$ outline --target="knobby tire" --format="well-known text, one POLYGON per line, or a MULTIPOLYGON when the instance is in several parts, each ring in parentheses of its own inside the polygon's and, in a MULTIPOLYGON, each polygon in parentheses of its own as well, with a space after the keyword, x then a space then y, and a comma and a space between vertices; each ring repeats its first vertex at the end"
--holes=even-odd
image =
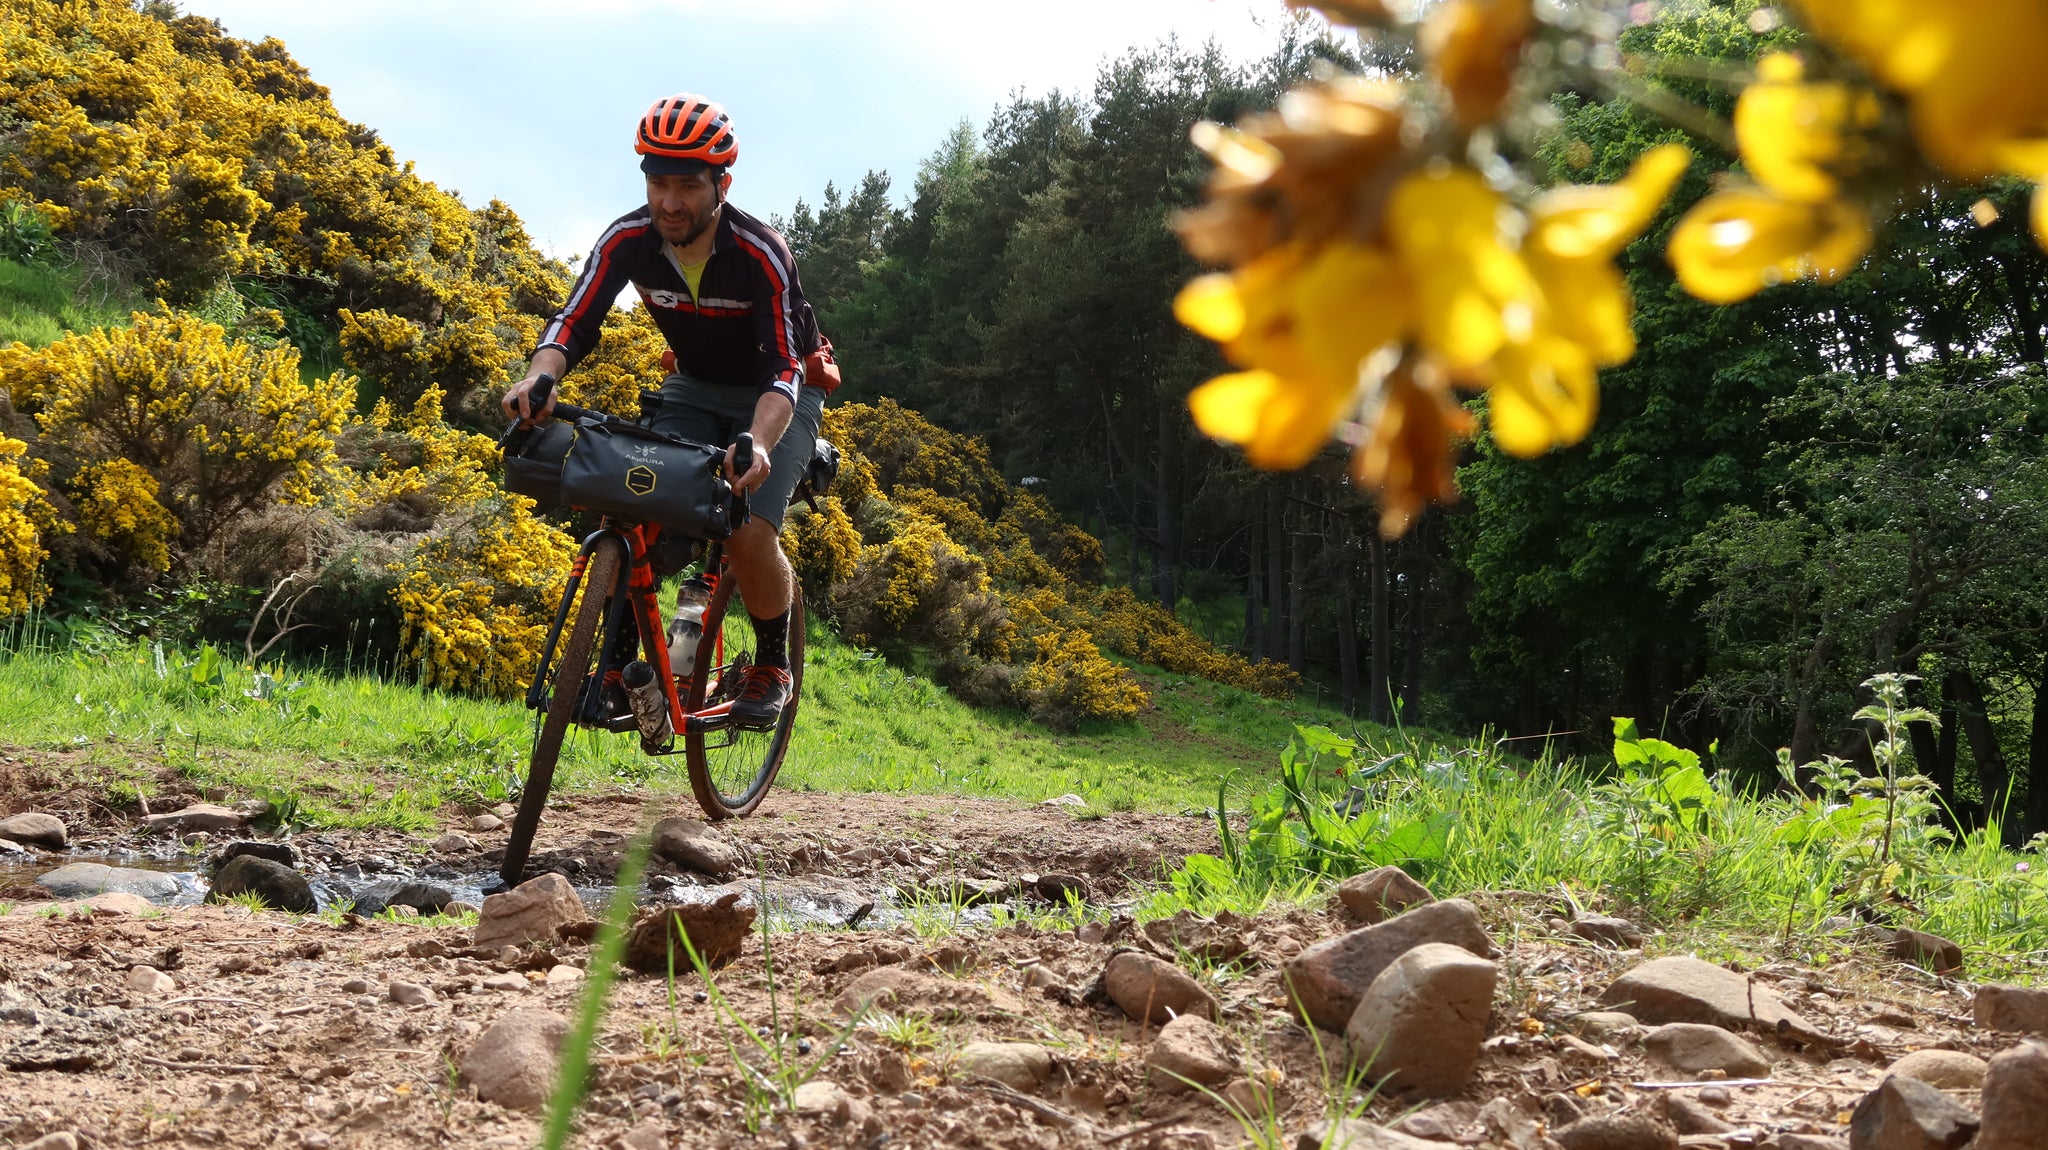
MULTIPOLYGON (((805 620, 800 585, 793 585, 788 631, 788 648, 792 681, 789 701, 772 728, 686 733, 685 738, 688 775, 701 808, 712 821, 750 815, 765 798, 787 752, 800 699, 804 667, 805 620)), ((737 580, 729 573, 721 579, 706 607, 696 660, 700 666, 721 654, 720 636, 724 637, 722 666, 692 676, 684 710, 698 712, 717 697, 711 695, 712 679, 724 680, 741 659, 751 659, 754 645, 750 618, 737 594, 737 580)))
POLYGON ((513 824, 499 875, 508 888, 517 886, 522 878, 546 803, 559 754, 592 661, 595 641, 603 620, 606 604, 618 590, 624 543, 616 538, 601 539, 591 554, 581 583, 582 599, 555 666, 550 706, 534 742, 520 805, 513 824))

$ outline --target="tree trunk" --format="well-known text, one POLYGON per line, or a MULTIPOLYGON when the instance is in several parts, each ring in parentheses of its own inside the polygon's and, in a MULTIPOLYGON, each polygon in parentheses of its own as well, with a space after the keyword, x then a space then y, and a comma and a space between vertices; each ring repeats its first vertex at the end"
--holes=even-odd
MULTIPOLYGON (((1312 540, 1306 529, 1306 510, 1296 504, 1290 516, 1293 523, 1288 535, 1290 576, 1288 622, 1288 664, 1298 674, 1305 669, 1304 638, 1305 634, 1308 555, 1312 540)), ((1296 490, 1298 494, 1301 486, 1297 481, 1296 490)))
POLYGON ((1356 611, 1356 564, 1352 561, 1351 542, 1348 521, 1340 517, 1337 528, 1337 550, 1342 559, 1338 581, 1339 607, 1335 631, 1340 673, 1340 684, 1346 714, 1357 715, 1361 690, 1356 611))
POLYGON ((1426 535, 1431 521, 1426 511, 1412 527, 1408 542, 1404 544, 1406 609, 1401 696, 1403 716, 1407 722, 1419 722, 1426 628, 1426 593, 1428 558, 1426 535))
POLYGON ((2018 825, 2011 825, 2007 804, 2011 788, 2010 770, 1990 724, 1981 686, 1969 669, 1963 668, 1949 679, 1958 693, 1957 702, 1964 734, 1970 745, 1984 802, 1984 817, 1987 823, 1994 819, 1999 821, 2003 840, 2010 846, 2018 825))
POLYGON ((1264 630, 1262 616, 1262 578, 1263 556, 1254 544, 1250 551, 1246 584, 1245 619, 1241 647, 1247 658, 1256 661, 1264 658, 1264 630))
POLYGON ((2035 834, 2048 830, 2048 656, 2044 656, 2043 668, 2035 686, 2029 746, 2029 759, 2026 792, 2026 820, 2020 831, 2020 841, 2025 842, 2035 834))
POLYGON ((1819 737, 1815 709, 1820 674, 1831 656, 1832 642, 1823 636, 1816 640, 1796 682, 1796 701, 1793 733, 1790 748, 1794 764, 1800 766, 1814 762, 1819 758, 1819 737))
POLYGON ((1153 559, 1153 577, 1154 593, 1160 604, 1170 613, 1176 613, 1178 598, 1177 565, 1178 540, 1175 495, 1177 490, 1174 452, 1177 442, 1177 429, 1170 405, 1162 408, 1159 414, 1154 486, 1156 538, 1153 559))
POLYGON ((1390 679, 1391 657, 1391 593, 1387 572, 1386 541, 1376 528, 1368 531, 1368 559, 1370 634, 1369 718, 1383 724, 1391 721, 1391 686, 1390 679))
POLYGON ((1278 479, 1266 484, 1267 562, 1267 624, 1265 650, 1269 659, 1280 660, 1285 650, 1286 535, 1285 520, 1285 504, 1278 479))

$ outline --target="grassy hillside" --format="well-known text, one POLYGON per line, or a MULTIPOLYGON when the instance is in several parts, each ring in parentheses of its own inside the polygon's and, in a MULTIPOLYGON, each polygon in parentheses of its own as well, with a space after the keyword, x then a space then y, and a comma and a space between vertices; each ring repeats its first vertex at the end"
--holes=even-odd
MULTIPOLYGON (((32 622, 17 624, 9 658, 0 663, 0 743, 60 753, 76 774, 122 791, 146 790, 163 767, 243 793, 295 802, 302 816, 320 824, 425 827, 444 801, 500 801, 523 772, 531 718, 519 705, 431 691, 370 671, 271 668, 254 673, 218 651, 163 651, 90 632, 71 636, 32 622)), ((1039 800, 1073 792, 1095 809, 1197 810, 1214 804, 1218 782, 1234 772, 1264 782, 1296 723, 1348 724, 1340 713, 1278 702, 1206 681, 1136 667, 1156 701, 1138 720, 1058 733, 1013 712, 970 708, 930 681, 813 630, 802 719, 780 786, 821 790, 954 793, 1039 800)), ((565 749, 557 785, 572 790, 641 786, 689 803, 681 758, 647 759, 631 736, 578 732, 565 749)))
POLYGON ((81 290, 81 277, 76 271, 0 258, 0 347, 19 341, 35 348, 45 347, 68 333, 127 322, 134 301, 81 290))

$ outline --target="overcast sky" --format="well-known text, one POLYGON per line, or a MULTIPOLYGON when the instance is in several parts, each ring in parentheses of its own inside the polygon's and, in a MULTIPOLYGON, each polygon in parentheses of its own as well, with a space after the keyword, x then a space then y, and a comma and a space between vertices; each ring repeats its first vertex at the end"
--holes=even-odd
POLYGON ((722 102, 733 116, 743 144, 731 198, 756 215, 787 214, 800 197, 816 205, 828 180, 847 189, 871 169, 889 172, 898 201, 909 193, 919 164, 963 118, 983 127, 991 110, 1017 89, 1039 96, 1056 88, 1085 95, 1103 61, 1173 34, 1192 48, 1212 38, 1235 59, 1266 55, 1290 15, 1279 0, 1040 0, 1012 5, 973 0, 566 0, 184 0, 187 11, 216 18, 237 38, 279 37, 331 94, 342 115, 372 127, 423 175, 477 205, 498 197, 515 207, 542 248, 564 258, 587 251, 606 222, 645 200, 630 143, 637 118, 657 96, 695 90, 722 102))

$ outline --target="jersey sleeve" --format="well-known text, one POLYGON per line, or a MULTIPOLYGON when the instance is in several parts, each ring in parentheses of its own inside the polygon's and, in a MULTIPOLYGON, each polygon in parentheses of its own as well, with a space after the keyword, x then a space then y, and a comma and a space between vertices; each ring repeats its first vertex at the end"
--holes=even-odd
POLYGON ((779 237, 735 229, 734 235, 757 268, 752 312, 757 346, 760 350, 760 390, 780 393, 794 405, 803 382, 804 368, 803 320, 809 310, 801 291, 793 258, 779 237))
POLYGON ((599 343, 603 320, 629 279, 631 246, 642 243, 649 223, 644 217, 630 217, 611 224, 585 262, 564 306, 546 323, 535 351, 551 347, 563 352, 571 369, 599 343))

